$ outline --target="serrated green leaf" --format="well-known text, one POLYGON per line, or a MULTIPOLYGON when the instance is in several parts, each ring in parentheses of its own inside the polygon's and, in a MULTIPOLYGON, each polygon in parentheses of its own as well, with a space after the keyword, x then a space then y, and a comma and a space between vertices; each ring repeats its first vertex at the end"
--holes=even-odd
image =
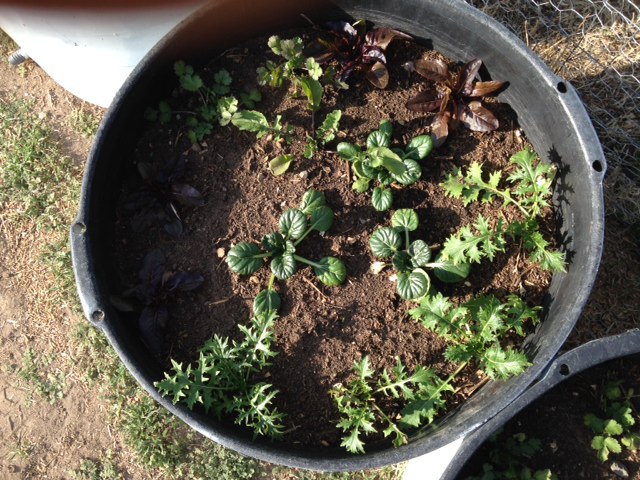
POLYGON ((333 140, 338 132, 339 124, 342 114, 341 110, 334 110, 327 115, 325 119, 321 125, 318 129, 315 135, 318 141, 323 145, 333 140))
POLYGON ((621 435, 623 432, 623 427, 617 421, 613 419, 610 419, 604 422, 604 432, 608 434, 609 435, 621 435))
POLYGON ((255 315, 259 315, 271 312, 276 311, 280 308, 281 302, 280 296, 273 290, 264 289, 258 294, 254 300, 253 305, 253 310, 255 315))
POLYGON ((254 273, 263 265, 263 258, 259 256, 262 252, 258 246, 254 244, 246 242, 241 242, 232 247, 229 251, 227 256, 226 261, 232 271, 241 275, 249 275, 254 273))
POLYGON ((329 207, 325 205, 321 205, 314 209, 311 215, 310 223, 312 229, 321 232, 325 232, 329 230, 333 224, 334 220, 334 214, 333 210, 329 207))
POLYGON ((326 201, 325 197, 323 193, 313 189, 310 189, 304 193, 299 209, 304 213, 308 215, 312 214, 314 210, 321 206, 326 205, 326 201))
POLYGON ((604 438, 604 445, 610 452, 615 453, 621 453, 622 449, 620 444, 617 439, 609 437, 604 438))
POLYGON ((355 429, 350 432, 349 436, 342 437, 342 441, 340 445, 345 448, 348 452, 356 454, 359 453, 365 453, 364 444, 361 440, 359 434, 359 430, 355 429))
POLYGON ((393 194, 391 190, 379 187, 375 187, 372 193, 372 204, 374 208, 378 211, 385 211, 390 209, 392 205, 393 201, 393 194))
POLYGON ((402 244, 402 237, 393 228, 387 227, 381 227, 372 234, 370 241, 370 247, 374 256, 381 258, 387 258, 392 256, 395 252, 399 250, 402 244))
POLYGON ((392 227, 398 231, 415 231, 419 226, 419 221, 418 217, 416 213, 413 209, 398 209, 392 216, 391 221, 392 227))
POLYGON ((296 272, 297 268, 297 264, 292 254, 285 253, 285 254, 273 258, 270 265, 272 273, 280 280, 284 280, 292 276, 296 272))
POLYGON ((531 365, 525 354, 510 349, 504 350, 498 345, 494 345, 486 350, 481 360, 481 366, 487 375, 493 379, 499 378, 504 380, 514 376, 520 375, 527 367, 531 365))
POLYGON ((289 168, 295 157, 291 154, 283 154, 272 159, 269 163, 269 169, 274 176, 279 176, 285 173, 289 168))
POLYGON ((307 231, 307 216, 299 209, 292 208, 284 212, 279 221, 279 231, 288 239, 298 239, 307 231))
POLYGON ((413 267, 424 267, 430 262, 431 258, 431 250, 427 244, 422 240, 419 239, 412 242, 409 246, 407 251, 411 259, 411 263, 413 267))
POLYGON ((347 273, 344 263, 339 259, 332 257, 324 257, 317 262, 318 266, 314 266, 314 273, 323 284, 331 287, 341 285, 345 281, 347 273))
POLYGON ((418 299, 426 294, 430 287, 430 280, 428 275, 424 272, 418 269, 417 269, 409 273, 399 273, 398 278, 397 291, 400 297, 406 300, 418 299))

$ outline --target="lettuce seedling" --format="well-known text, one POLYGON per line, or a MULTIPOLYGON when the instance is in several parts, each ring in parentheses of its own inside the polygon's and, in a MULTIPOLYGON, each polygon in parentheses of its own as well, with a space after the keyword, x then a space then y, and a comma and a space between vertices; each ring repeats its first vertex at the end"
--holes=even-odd
POLYGON ((366 25, 364 21, 358 21, 352 24, 344 21, 327 22, 329 38, 325 39, 320 38, 313 42, 307 47, 306 52, 314 57, 321 64, 332 62, 337 62, 339 66, 336 73, 336 77, 339 82, 346 82, 353 72, 361 72, 370 83, 378 88, 386 88, 389 81, 385 52, 389 44, 395 39, 412 40, 412 37, 399 31, 388 28, 377 28, 366 32, 366 25))
POLYGON ((389 187, 394 184, 405 186, 411 185, 421 178, 422 170, 418 162, 427 157, 431 152, 433 143, 430 137, 426 135, 414 137, 404 149, 397 147, 390 149, 393 127, 390 121, 386 120, 380 123, 379 129, 369 134, 366 141, 366 151, 358 145, 342 142, 337 145, 337 151, 340 157, 351 163, 355 179, 352 188, 359 193, 366 192, 374 181, 379 184, 373 189, 372 198, 372 204, 377 211, 385 211, 391 208, 393 201, 393 194, 389 187))
POLYGON ((436 147, 440 146, 446 141, 449 131, 455 129, 460 122, 472 131, 486 132, 496 130, 499 125, 497 118, 481 104, 481 98, 494 93, 506 84, 502 81, 475 81, 482 63, 481 59, 474 59, 463 66, 456 75, 451 75, 448 66, 442 61, 438 59, 420 59, 413 62, 407 62, 404 67, 410 71, 414 71, 427 79, 436 83, 409 100, 406 105, 408 109, 419 112, 438 112, 432 121, 432 135, 436 147))
POLYGON ((169 314, 168 306, 178 292, 192 291, 200 286, 204 280, 202 276, 193 272, 175 271, 167 270, 165 258, 161 250, 155 249, 146 255, 138 275, 139 283, 134 287, 126 291, 120 296, 113 296, 111 300, 115 307, 123 311, 140 311, 138 326, 142 339, 154 353, 160 354, 164 341, 164 333, 166 329, 169 314))
POLYGON ((131 222, 134 231, 140 232, 157 222, 164 222, 163 230, 171 236, 179 236, 183 231, 183 225, 178 212, 178 206, 197 207, 203 205, 204 201, 199 191, 190 185, 182 182, 184 171, 184 158, 181 154, 177 156, 169 156, 160 163, 138 162, 137 167, 143 181, 141 187, 127 197, 124 206, 127 210, 134 212, 131 222))
POLYGON ((279 230, 268 234, 264 236, 260 246, 254 243, 244 242, 238 243, 230 249, 226 260, 229 267, 233 272, 242 275, 251 275, 261 268, 266 258, 270 258, 270 266, 272 274, 278 279, 285 280, 292 276, 298 269, 298 262, 312 267, 317 278, 324 284, 328 286, 337 286, 343 283, 346 278, 346 268, 342 261, 334 257, 325 257, 317 261, 312 261, 300 256, 296 252, 297 246, 313 231, 324 233, 332 226, 334 219, 334 212, 327 205, 323 194, 314 190, 309 190, 305 194, 299 208, 287 209, 279 219, 279 230))
POLYGON ((436 277, 445 282, 458 282, 463 280, 469 275, 469 264, 455 264, 440 257, 431 263, 432 253, 430 247, 422 240, 410 241, 409 232, 417 230, 419 223, 418 217, 414 210, 402 209, 395 212, 391 219, 392 227, 381 227, 372 234, 370 241, 370 247, 374 256, 381 259, 391 259, 391 264, 376 265, 377 270, 387 266, 392 266, 397 273, 397 291, 400 297, 406 300, 418 299, 424 296, 429 291, 431 284, 430 277, 424 268, 432 268, 436 277))

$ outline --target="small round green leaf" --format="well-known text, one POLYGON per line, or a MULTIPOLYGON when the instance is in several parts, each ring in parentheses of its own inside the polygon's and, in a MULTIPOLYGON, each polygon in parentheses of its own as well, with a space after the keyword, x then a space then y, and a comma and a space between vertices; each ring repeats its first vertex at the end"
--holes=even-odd
POLYGON ((292 276, 296 272, 297 268, 297 264, 292 254, 285 254, 273 258, 270 265, 272 273, 280 280, 284 280, 292 276))
POLYGON ((382 132, 378 131, 374 131, 369 134, 366 142, 368 148, 377 147, 388 147, 390 140, 390 136, 382 132))
POLYGON ((324 194, 314 189, 309 189, 303 196, 302 201, 299 208, 304 214, 310 215, 317 208, 326 204, 326 202, 324 194))
POLYGON ((260 292, 255 298, 253 303, 253 307, 254 315, 258 315, 265 314, 271 312, 276 311, 280 308, 281 302, 280 296, 273 290, 268 290, 268 289, 260 292))
POLYGON ((324 257, 316 263, 319 265, 314 267, 314 273, 322 283, 328 286, 337 286, 343 283, 346 278, 346 268, 344 264, 341 260, 334 257, 324 257))
POLYGON ((369 188, 370 184, 370 179, 368 178, 363 177, 359 178, 353 183, 352 188, 354 190, 358 193, 362 193, 366 192, 369 188))
POLYGON ((431 250, 427 244, 422 240, 416 240, 411 243, 408 249, 408 253, 411 258, 411 263, 413 267, 422 267, 426 265, 430 262, 431 258, 431 250))
POLYGON ((431 153, 433 146, 433 141, 430 135, 421 135, 413 138, 407 146, 405 152, 405 158, 415 160, 421 160, 427 157, 431 153))
POLYGON ((435 261, 440 265, 434 269, 434 275, 443 282, 448 283, 455 283, 460 282, 467 278, 470 272, 471 266, 467 263, 462 263, 456 264, 439 256, 435 261))
POLYGON ((401 298, 408 300, 420 298, 426 294, 430 287, 430 278, 424 271, 417 269, 410 273, 399 273, 398 278, 397 291, 401 298))
POLYGON ((381 258, 388 258, 398 251, 402 244, 402 238, 393 228, 387 227, 381 227, 372 234, 370 241, 370 247, 374 256, 381 258))
POLYGON ((374 208, 378 211, 385 211, 391 208, 393 201, 393 195, 391 190, 378 187, 375 187, 372 193, 372 204, 374 208))
POLYGON ((391 219, 392 226, 396 229, 402 231, 406 230, 413 231, 417 229, 419 225, 419 221, 416 212, 412 209, 401 209, 396 211, 393 215, 391 219))
POLYGON ((334 220, 334 213, 330 207, 324 205, 318 207, 312 212, 311 217, 311 228, 321 232, 325 232, 330 229, 333 224, 334 220))
POLYGON ((254 244, 246 242, 241 242, 231 248, 227 256, 226 261, 230 269, 235 273, 242 275, 249 275, 254 273, 263 265, 263 259, 260 257, 255 258, 262 253, 259 247, 254 244))
POLYGON ((340 142, 336 147, 336 149, 341 158, 350 161, 354 161, 358 158, 361 151, 360 147, 346 142, 340 142))
POLYGON ((287 238, 291 238, 296 239, 302 236, 307 229, 307 217, 300 209, 289 209, 283 213, 279 221, 279 231, 287 238))
POLYGON ((405 159, 404 164, 407 170, 401 175, 390 174, 394 181, 403 185, 411 185, 418 181, 422 175, 422 170, 420 166, 416 161, 409 159, 405 159))

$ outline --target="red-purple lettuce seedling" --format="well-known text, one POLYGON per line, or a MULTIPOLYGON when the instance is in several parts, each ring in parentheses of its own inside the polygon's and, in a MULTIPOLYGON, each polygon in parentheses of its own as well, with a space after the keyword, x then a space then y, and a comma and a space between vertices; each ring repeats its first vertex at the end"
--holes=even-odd
POLYGON ((412 111, 423 112, 438 112, 432 121, 432 136, 436 147, 441 146, 446 140, 450 131, 455 129, 460 122, 473 131, 486 132, 496 130, 499 125, 498 119, 486 108, 481 103, 482 97, 493 94, 506 84, 502 81, 477 81, 476 78, 483 61, 475 59, 465 64, 454 76, 450 73, 449 68, 444 62, 438 59, 420 59, 413 62, 407 62, 404 67, 410 71, 414 71, 423 77, 435 83, 407 101, 406 107, 412 111))

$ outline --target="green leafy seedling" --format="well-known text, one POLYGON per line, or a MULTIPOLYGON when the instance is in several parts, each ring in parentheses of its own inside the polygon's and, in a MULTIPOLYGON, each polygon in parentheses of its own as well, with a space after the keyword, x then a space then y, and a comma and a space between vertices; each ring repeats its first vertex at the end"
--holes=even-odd
POLYGON ((351 164, 355 179, 352 188, 359 193, 363 193, 369 190, 373 182, 377 184, 374 188, 372 196, 372 204, 377 211, 385 211, 391 208, 393 201, 393 196, 390 187, 393 184, 404 186, 412 185, 421 178, 422 172, 419 162, 428 156, 432 149, 433 143, 430 136, 418 136, 412 139, 404 149, 397 147, 391 149, 391 141, 393 129, 391 122, 385 119, 380 125, 378 130, 370 133, 367 138, 365 151, 358 145, 342 142, 337 145, 338 154, 351 164))
POLYGON ((406 300, 420 299, 430 290, 431 280, 425 269, 429 268, 434 269, 434 274, 444 282, 458 282, 463 280, 469 275, 469 266, 465 264, 455 265, 451 262, 439 258, 433 261, 430 247, 422 240, 410 241, 409 232, 416 231, 419 225, 419 220, 415 211, 411 209, 400 209, 395 212, 391 219, 391 227, 382 227, 374 231, 370 239, 370 248, 375 257, 385 260, 389 259, 390 263, 376 263, 373 268, 377 271, 387 266, 392 266, 397 273, 397 291, 400 297, 406 300))
POLYGON ((365 356, 361 360, 354 363, 355 378, 345 385, 341 384, 334 385, 330 392, 342 417, 337 426, 347 434, 342 437, 342 446, 351 453, 365 453, 364 437, 377 432, 376 425, 380 424, 385 426, 383 433, 385 437, 392 436, 394 445, 399 446, 408 443, 407 430, 432 422, 437 414, 445 405, 444 393, 454 391, 448 381, 443 381, 436 376, 433 370, 418 365, 411 375, 398 358, 395 366, 390 372, 386 370, 377 375, 371 367, 369 357, 365 356), (392 417, 383 412, 381 405, 387 399, 400 400, 404 406, 400 414, 392 417))
POLYGON ((312 158, 314 154, 318 152, 319 149, 334 140, 339 130, 339 123, 342 116, 341 110, 334 110, 328 114, 323 122, 317 130, 314 136, 307 136, 307 143, 305 146, 304 157, 308 159, 312 158))
POLYGON ((500 197, 504 206, 515 205, 524 219, 515 221, 507 225, 500 220, 493 228, 484 217, 479 216, 475 226, 475 232, 469 227, 465 227, 445 244, 442 254, 456 263, 463 262, 479 262, 483 256, 492 259, 495 253, 504 248, 504 234, 522 242, 524 248, 530 252, 530 259, 546 270, 557 272, 566 272, 565 256, 562 252, 550 250, 548 241, 544 239, 537 221, 545 208, 549 207, 552 193, 551 187, 556 170, 554 166, 538 161, 535 153, 529 150, 522 150, 511 157, 510 162, 514 167, 514 171, 507 178, 510 187, 501 188, 502 172, 498 171, 486 175, 481 164, 473 162, 465 172, 457 168, 450 174, 442 185, 447 195, 454 198, 461 198, 465 206, 477 201, 489 203, 500 197))
POLYGON ((238 243, 230 249, 226 261, 233 272, 242 275, 251 275, 261 268, 266 258, 270 258, 270 266, 272 274, 278 279, 285 280, 289 278, 297 271, 299 263, 311 266, 318 280, 328 286, 337 286, 343 283, 346 278, 346 269, 344 264, 341 260, 334 257, 325 257, 317 261, 312 261, 300 256, 296 252, 296 248, 312 231, 325 232, 332 226, 334 219, 334 211, 326 205, 326 201, 322 193, 314 190, 310 190, 305 193, 300 208, 293 208, 284 212, 280 218, 278 231, 265 235, 260 246, 254 243, 244 242, 238 243))

